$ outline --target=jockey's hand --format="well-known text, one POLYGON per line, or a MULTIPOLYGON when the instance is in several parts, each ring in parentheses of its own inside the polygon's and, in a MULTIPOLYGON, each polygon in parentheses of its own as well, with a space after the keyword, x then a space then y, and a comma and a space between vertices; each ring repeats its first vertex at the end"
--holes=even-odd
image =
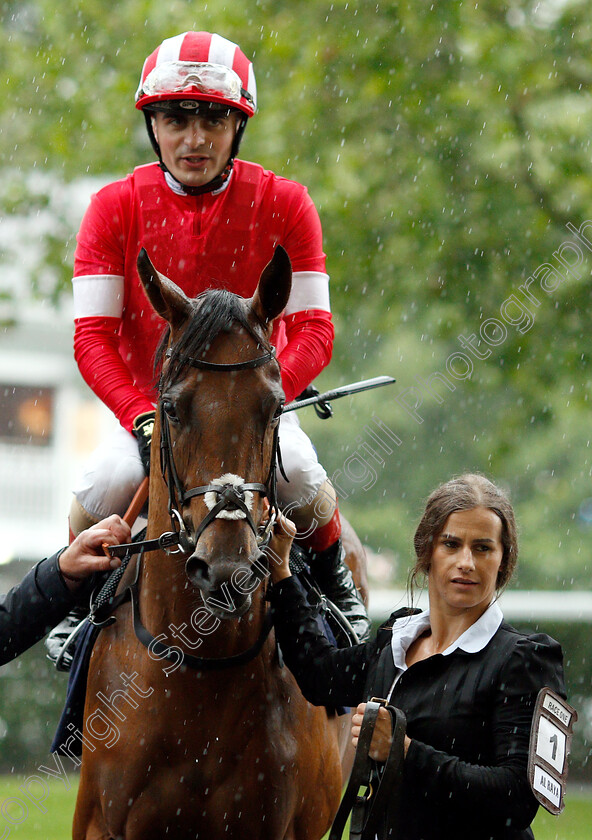
POLYGON ((137 438, 139 452, 143 467, 147 476, 149 475, 150 467, 150 461, 151 443, 154 426, 155 416, 155 411, 148 411, 137 416, 133 422, 132 433, 137 438))
POLYGON ((58 561, 61 573, 70 589, 76 589, 81 581, 95 573, 113 570, 121 564, 121 559, 107 557, 103 550, 103 544, 114 545, 131 542, 131 530, 128 524, 119 516, 114 514, 81 533, 61 554, 58 561))
MULTIPOLYGON (((369 752, 369 756, 374 760, 383 763, 387 761, 390 752, 392 741, 392 721, 391 716, 387 709, 382 706, 379 708, 369 752)), ((364 714, 366 707, 366 703, 360 703, 352 717, 351 727, 352 743, 357 748, 361 728, 364 714)), ((404 743, 404 754, 406 756, 409 745, 411 742, 408 736, 405 736, 404 743)))
MULTIPOLYGON (((269 559, 272 583, 275 583, 292 575, 289 566, 289 559, 291 546, 297 531, 295 524, 280 512, 278 512, 276 520, 273 526, 272 535, 267 551, 267 555, 269 559)), ((266 524, 269 514, 268 508, 264 514, 262 524, 266 524)))

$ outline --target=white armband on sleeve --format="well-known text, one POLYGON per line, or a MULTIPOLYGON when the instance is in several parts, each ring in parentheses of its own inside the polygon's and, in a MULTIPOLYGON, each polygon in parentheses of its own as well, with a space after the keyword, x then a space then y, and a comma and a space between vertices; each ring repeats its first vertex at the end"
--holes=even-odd
POLYGON ((290 295, 284 315, 291 315, 298 312, 314 309, 330 311, 329 282, 329 276, 321 272, 295 272, 292 277, 292 286, 290 295))
POLYGON ((74 318, 95 317, 113 317, 120 318, 123 311, 124 276, 108 275, 91 275, 73 277, 74 318))

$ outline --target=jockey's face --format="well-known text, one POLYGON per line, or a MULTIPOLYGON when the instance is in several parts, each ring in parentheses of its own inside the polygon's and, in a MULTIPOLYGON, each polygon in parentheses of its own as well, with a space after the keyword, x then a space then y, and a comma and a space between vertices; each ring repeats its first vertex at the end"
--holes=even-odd
POLYGON ((187 186, 198 187, 207 184, 223 171, 230 157, 233 143, 237 129, 239 117, 235 112, 227 113, 197 114, 193 113, 183 114, 157 111, 153 119, 153 129, 161 151, 162 159, 167 168, 178 181, 187 186))

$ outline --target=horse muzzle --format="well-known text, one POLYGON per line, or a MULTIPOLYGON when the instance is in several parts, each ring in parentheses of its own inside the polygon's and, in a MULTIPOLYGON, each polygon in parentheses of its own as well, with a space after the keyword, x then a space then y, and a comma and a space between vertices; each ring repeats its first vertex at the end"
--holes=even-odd
POLYGON ((265 568, 261 562, 262 554, 251 564, 227 558, 207 562, 197 549, 186 561, 185 570, 190 583, 199 590, 205 606, 218 618, 237 618, 243 615, 251 608, 252 594, 257 588, 265 576, 265 568))

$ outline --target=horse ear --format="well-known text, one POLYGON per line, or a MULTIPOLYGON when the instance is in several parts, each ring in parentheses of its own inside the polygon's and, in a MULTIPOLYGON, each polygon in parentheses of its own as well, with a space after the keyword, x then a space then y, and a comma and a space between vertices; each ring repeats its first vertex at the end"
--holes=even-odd
POLYGON ((292 274, 290 259, 283 246, 277 246, 271 260, 262 272, 257 289, 251 301, 251 306, 260 319, 267 323, 273 321, 285 308, 290 294, 292 274))
POLYGON ((193 310, 191 301, 178 286, 155 269, 146 251, 143 247, 139 253, 137 260, 138 273, 149 300, 156 312, 169 322, 172 327, 180 327, 192 314, 193 310))

